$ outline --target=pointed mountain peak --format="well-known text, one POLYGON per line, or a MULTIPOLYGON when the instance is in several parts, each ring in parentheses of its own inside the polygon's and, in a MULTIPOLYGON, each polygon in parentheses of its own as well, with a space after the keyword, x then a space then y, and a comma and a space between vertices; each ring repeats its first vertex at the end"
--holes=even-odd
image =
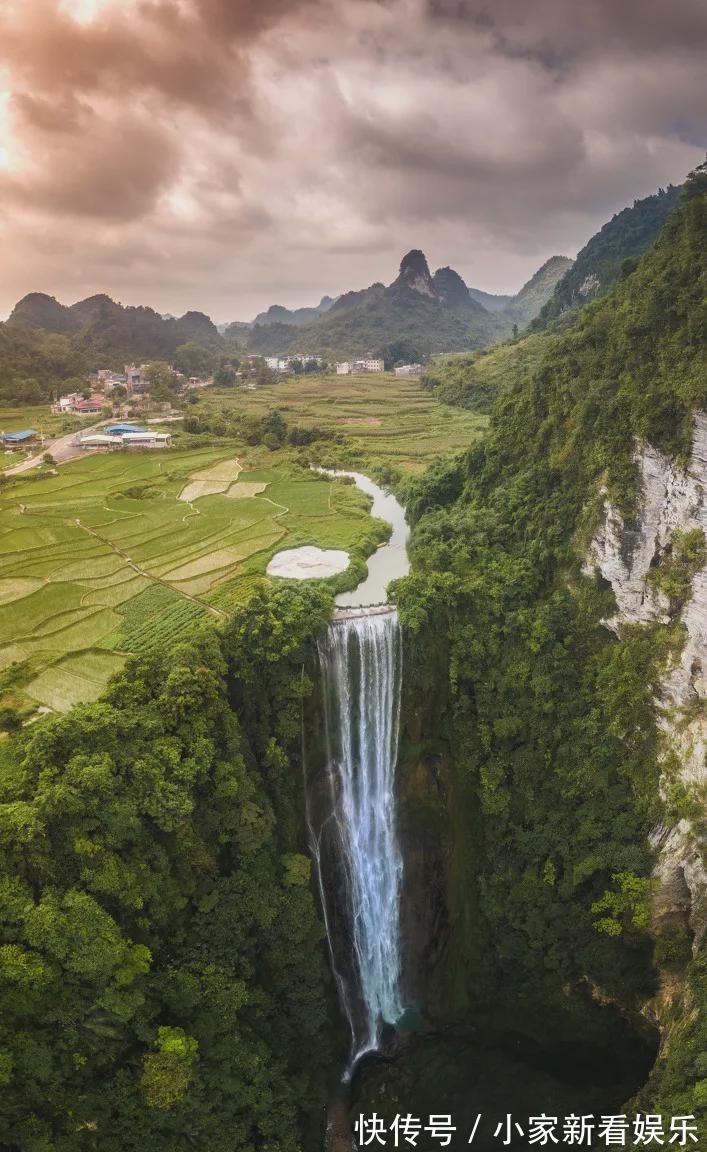
POLYGON ((400 265, 400 276, 411 273, 415 275, 421 275, 428 278, 430 277, 430 272, 425 255, 421 250, 412 249, 403 258, 400 265))
POLYGON ((411 250, 402 258, 399 275, 393 286, 400 287, 404 286, 423 295, 433 297, 434 293, 430 271, 424 253, 420 250, 411 250))

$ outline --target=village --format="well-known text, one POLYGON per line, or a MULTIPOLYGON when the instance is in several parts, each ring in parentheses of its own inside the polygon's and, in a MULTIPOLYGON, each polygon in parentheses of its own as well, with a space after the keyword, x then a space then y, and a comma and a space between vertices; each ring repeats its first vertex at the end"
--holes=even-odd
MULTIPOLYGON (((324 357, 317 355, 302 354, 288 357, 265 357, 265 363, 270 370, 283 374, 289 374, 298 370, 308 372, 325 367, 324 357)), ((347 375, 369 373, 382 373, 386 371, 384 359, 376 356, 369 352, 365 357, 349 361, 334 362, 336 375, 347 375)), ((424 365, 417 363, 398 366, 393 369, 396 376, 421 376, 424 365)))
MULTIPOLYGON (((203 389, 214 383, 213 377, 185 376, 169 364, 124 364, 122 373, 105 367, 89 374, 86 387, 58 396, 49 409, 53 416, 96 417, 97 421, 85 430, 79 429, 52 443, 52 453, 60 446, 62 457, 75 455, 75 451, 111 451, 117 449, 161 449, 171 446, 170 433, 149 426, 183 419, 182 414, 172 406, 190 393, 203 389), (144 424, 136 423, 136 419, 143 419, 144 424)), ((362 358, 329 364, 321 354, 310 354, 282 357, 245 356, 233 374, 249 391, 256 389, 263 369, 279 376, 307 373, 335 372, 336 377, 363 374, 382 374, 386 371, 384 360, 369 352, 362 358)), ((3 450, 22 453, 44 448, 47 438, 40 427, 0 432, 3 450)), ((415 363, 397 366, 393 370, 397 377, 417 377, 423 373, 423 365, 415 363)))
MULTIPOLYGON (((157 402, 150 393, 151 364, 127 364, 121 374, 110 369, 97 370, 88 376, 87 388, 59 396, 49 409, 52 415, 88 417, 92 416, 104 418, 84 431, 78 430, 52 442, 52 453, 65 457, 75 455, 74 449, 85 451, 125 449, 159 449, 171 446, 171 434, 132 422, 136 416, 159 412, 158 416, 144 422, 149 425, 181 420, 183 416, 173 409, 171 401, 157 402)), ((0 433, 5 452, 26 452, 32 449, 44 448, 46 438, 40 427, 0 433)), ((172 376, 175 396, 206 386, 212 381, 195 377, 186 378, 167 365, 165 370, 172 376)))

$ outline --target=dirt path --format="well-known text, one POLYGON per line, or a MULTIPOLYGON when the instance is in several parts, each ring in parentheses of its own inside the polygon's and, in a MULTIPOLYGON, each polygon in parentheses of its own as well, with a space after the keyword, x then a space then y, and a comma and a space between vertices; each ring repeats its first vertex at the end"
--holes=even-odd
POLYGON ((212 615, 220 619, 228 619, 228 615, 220 610, 181 589, 174 588, 172 584, 142 568, 121 549, 111 541, 86 525, 76 518, 75 522, 77 526, 109 548, 125 562, 133 570, 138 574, 154 582, 159 583, 194 603, 204 608, 212 615))

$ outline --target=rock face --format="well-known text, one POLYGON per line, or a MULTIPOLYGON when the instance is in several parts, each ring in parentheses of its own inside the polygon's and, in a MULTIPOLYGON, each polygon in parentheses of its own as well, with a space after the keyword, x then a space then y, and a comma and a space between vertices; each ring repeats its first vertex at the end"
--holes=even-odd
MULTIPOLYGON (((678 469, 669 459, 646 443, 636 451, 642 478, 643 498, 635 520, 625 524, 619 512, 605 500, 605 521, 590 545, 586 569, 597 568, 614 589, 618 614, 605 624, 616 631, 622 624, 666 620, 667 601, 659 594, 654 595, 647 578, 651 567, 659 562, 677 532, 700 528, 707 534, 707 412, 695 415, 692 456, 686 470, 678 469)), ((681 619, 687 632, 680 658, 667 672, 661 685, 660 714, 665 743, 665 762, 678 761, 679 782, 694 795, 707 781, 707 566, 693 576, 690 599, 681 619)), ((698 832, 685 817, 674 826, 656 828, 653 841, 659 852, 655 873, 660 883, 656 901, 656 915, 688 911, 697 943, 707 928, 707 871, 698 832)))
POLYGON ((404 256, 400 266, 399 276, 391 287, 398 287, 405 286, 422 295, 430 297, 435 297, 431 274, 424 253, 419 250, 412 250, 404 256))

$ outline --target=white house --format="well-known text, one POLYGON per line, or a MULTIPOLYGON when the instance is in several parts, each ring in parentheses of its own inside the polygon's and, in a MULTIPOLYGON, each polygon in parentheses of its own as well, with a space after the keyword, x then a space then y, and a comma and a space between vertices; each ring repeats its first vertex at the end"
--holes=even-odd
POLYGON ((78 392, 59 397, 54 409, 60 413, 71 413, 74 411, 75 405, 82 397, 78 392))
POLYGON ((352 365, 348 362, 337 362, 336 367, 336 373, 339 375, 346 375, 351 374, 352 370, 352 365))
POLYGON ((396 376, 405 377, 410 377, 421 376, 423 371, 423 366, 420 364, 409 364, 397 367, 394 370, 396 376))
POLYGON ((354 361, 351 365, 351 371, 356 372, 384 372, 384 363, 383 359, 376 358, 369 354, 364 358, 354 361))

